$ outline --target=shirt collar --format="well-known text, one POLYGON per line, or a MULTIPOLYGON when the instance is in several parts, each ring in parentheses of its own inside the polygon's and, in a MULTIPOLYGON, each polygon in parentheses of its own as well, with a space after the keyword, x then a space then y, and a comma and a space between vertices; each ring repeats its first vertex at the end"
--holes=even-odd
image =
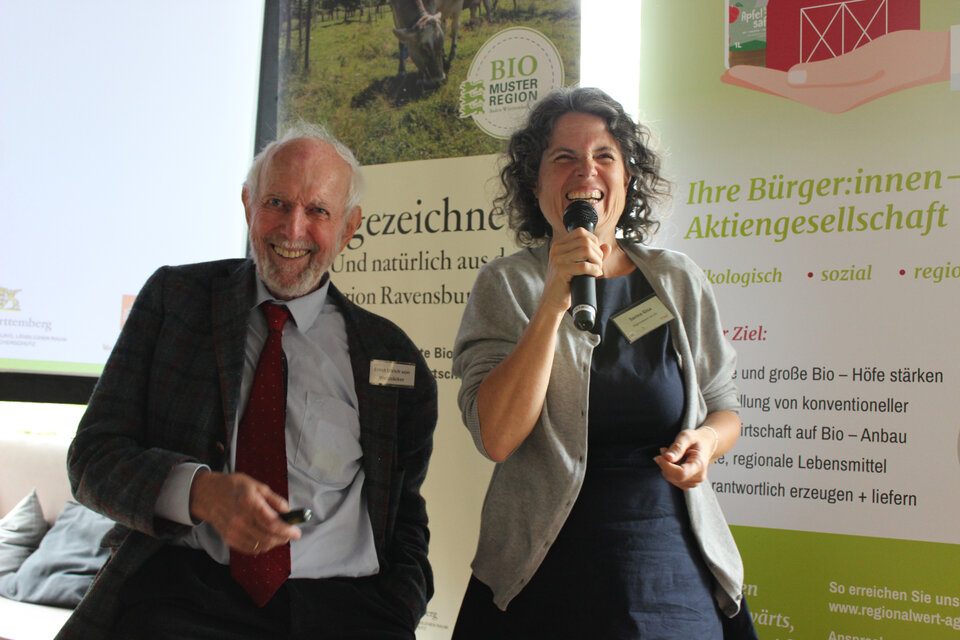
POLYGON ((257 294, 254 308, 265 302, 273 302, 287 307, 298 329, 302 332, 306 331, 313 325, 320 313, 326 301, 330 283, 329 272, 326 272, 322 278, 322 285, 316 290, 306 295, 290 300, 279 300, 272 295, 258 275, 257 280, 257 294))

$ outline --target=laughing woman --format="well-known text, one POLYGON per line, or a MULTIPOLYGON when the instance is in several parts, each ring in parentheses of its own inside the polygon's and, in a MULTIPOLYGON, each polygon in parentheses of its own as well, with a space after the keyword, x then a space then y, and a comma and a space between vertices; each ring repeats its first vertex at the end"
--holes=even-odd
POLYGON ((697 640, 756 637, 742 598, 743 563, 706 476, 709 465, 731 448, 740 434, 733 350, 724 337, 714 297, 703 272, 682 254, 644 245, 657 227, 651 207, 668 191, 644 128, 634 123, 618 103, 598 89, 557 90, 538 103, 509 143, 499 199, 524 250, 486 265, 479 273, 463 317, 454 349, 454 372, 463 379, 458 402, 478 450, 496 463, 486 496, 473 571, 453 635, 454 639, 613 638, 697 640), (570 315, 572 277, 595 276, 599 311, 593 330, 578 330, 570 315), (599 217, 594 232, 564 226, 564 211, 576 199, 590 203, 599 217))

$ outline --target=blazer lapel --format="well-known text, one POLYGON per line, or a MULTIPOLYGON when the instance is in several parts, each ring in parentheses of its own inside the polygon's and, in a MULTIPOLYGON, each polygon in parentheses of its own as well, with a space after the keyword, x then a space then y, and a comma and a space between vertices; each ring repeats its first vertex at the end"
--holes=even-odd
POLYGON ((213 281, 212 302, 212 327, 220 379, 221 396, 223 400, 224 439, 228 437, 232 430, 238 405, 243 368, 248 312, 255 298, 255 268, 251 260, 245 260, 230 275, 213 281))

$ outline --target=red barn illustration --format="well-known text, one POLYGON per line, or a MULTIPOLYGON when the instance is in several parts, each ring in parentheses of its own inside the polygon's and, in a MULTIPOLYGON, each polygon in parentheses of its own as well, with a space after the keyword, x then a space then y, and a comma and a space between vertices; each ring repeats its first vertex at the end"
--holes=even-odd
POLYGON ((787 71, 794 64, 828 59, 847 53, 890 32, 920 28, 920 0, 770 0, 767 9, 767 38, 766 67, 787 71))

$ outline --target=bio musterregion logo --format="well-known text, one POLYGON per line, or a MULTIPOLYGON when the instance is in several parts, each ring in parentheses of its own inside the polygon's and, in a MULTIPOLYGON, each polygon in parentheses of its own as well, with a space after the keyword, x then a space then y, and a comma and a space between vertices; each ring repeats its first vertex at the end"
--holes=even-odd
POLYGON ((2 287, 0 287, 0 311, 20 311, 20 305, 15 296, 22 290, 14 290, 2 287))
POLYGON ((562 61, 557 47, 539 31, 525 27, 511 27, 498 32, 483 45, 473 59, 465 81, 460 84, 460 118, 472 117, 479 128, 492 137, 506 139, 526 115, 530 106, 551 91, 563 86, 564 76, 562 61))

